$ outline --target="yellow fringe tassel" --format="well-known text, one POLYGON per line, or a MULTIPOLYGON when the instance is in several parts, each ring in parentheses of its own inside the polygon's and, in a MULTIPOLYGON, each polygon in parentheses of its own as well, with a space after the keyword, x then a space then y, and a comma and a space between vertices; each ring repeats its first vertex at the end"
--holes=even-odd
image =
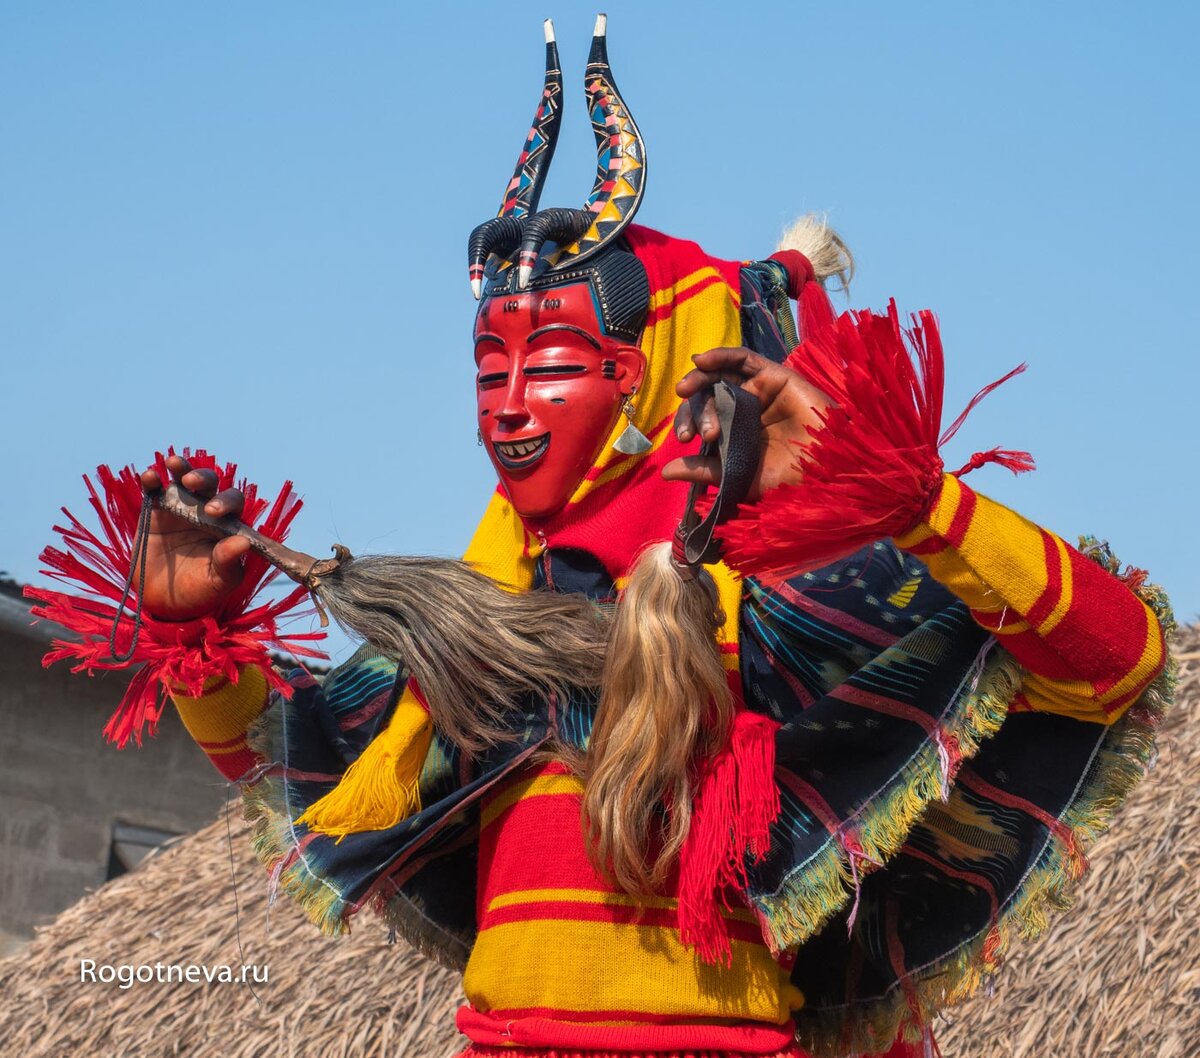
POLYGON ((386 729, 377 735, 345 773, 336 787, 309 807, 295 822, 305 824, 311 831, 336 837, 339 841, 348 834, 390 828, 421 809, 419 778, 432 738, 432 725, 429 715, 410 689, 406 688, 386 729))

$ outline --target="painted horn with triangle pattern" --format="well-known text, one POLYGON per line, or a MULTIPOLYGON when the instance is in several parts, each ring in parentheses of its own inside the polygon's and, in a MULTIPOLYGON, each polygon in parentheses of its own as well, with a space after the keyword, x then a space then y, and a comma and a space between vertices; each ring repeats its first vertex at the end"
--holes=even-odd
POLYGON ((511 179, 505 189, 497 218, 478 226, 471 234, 469 242, 469 271, 472 290, 476 299, 480 298, 484 268, 491 252, 502 252, 515 246, 521 235, 523 219, 536 211, 557 143, 562 120, 563 78, 552 20, 546 18, 544 25, 546 47, 544 84, 530 129, 525 140, 511 179))
MULTIPOLYGON (((582 209, 555 208, 538 213, 534 211, 554 147, 553 139, 543 146, 538 122, 545 119, 541 104, 499 215, 474 229, 469 240, 469 268, 473 293, 480 298, 487 259, 493 254, 504 257, 511 268, 513 256, 518 270, 517 289, 526 289, 548 242, 555 246, 546 263, 548 272, 560 271, 594 256, 615 240, 633 219, 645 190, 646 152, 641 133, 615 82, 607 53, 607 16, 598 15, 584 80, 587 103, 597 147, 597 169, 593 187, 582 209), (534 175, 523 173, 531 158, 530 145, 537 146, 539 166, 534 175), (507 209, 511 195, 514 209, 507 209), (529 194, 520 200, 522 188, 529 194)), ((556 135, 559 114, 545 127, 556 135)), ((547 86, 550 81, 548 52, 547 86)))

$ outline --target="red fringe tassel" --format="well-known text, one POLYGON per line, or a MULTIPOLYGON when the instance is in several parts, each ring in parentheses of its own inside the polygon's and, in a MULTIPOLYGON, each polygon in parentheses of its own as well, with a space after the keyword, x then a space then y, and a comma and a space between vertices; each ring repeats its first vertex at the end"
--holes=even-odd
POLYGON ((732 954, 726 924, 719 911, 718 899, 728 910, 729 888, 747 889, 746 856, 758 863, 770 849, 769 827, 779 812, 779 793, 774 777, 776 721, 745 709, 735 713, 727 746, 704 762, 698 785, 689 832, 681 851, 678 919, 682 943, 693 947, 705 962, 731 965, 732 954))
MULTIPOLYGON (((200 696, 207 678, 220 675, 236 682, 239 665, 258 666, 272 688, 289 697, 292 689, 275 670, 269 652, 270 648, 296 656, 323 658, 322 652, 302 644, 324 638, 324 632, 286 633, 279 629, 279 619, 307 598, 307 590, 299 586, 282 598, 271 602, 259 597, 279 572, 254 552, 246 556, 244 578, 218 614, 188 622, 157 621, 144 612, 136 650, 127 662, 114 661, 108 641, 131 562, 131 553, 143 497, 139 475, 131 466, 116 473, 104 465, 95 471, 99 489, 86 474, 83 479, 100 528, 96 533, 63 507, 67 525, 54 526, 66 549, 47 546, 40 555, 46 575, 83 591, 83 595, 27 586, 24 595, 39 602, 31 609, 35 616, 58 623, 80 636, 80 641, 54 640, 42 666, 73 659, 72 672, 122 669, 141 665, 104 730, 105 737, 123 748, 131 739, 140 747, 145 729, 153 736, 165 704, 164 682, 190 696, 200 696)), ((271 504, 259 496, 256 486, 243 480, 237 483, 246 499, 242 520, 272 539, 283 540, 302 503, 287 481, 271 504)), ((216 470, 221 490, 235 485, 236 464, 219 465, 205 450, 185 451, 194 468, 216 470)), ((137 581, 117 627, 117 652, 127 652, 133 636, 137 581)), ((155 461, 162 481, 171 480, 160 452, 155 461)))
MULTIPOLYGON (((944 371, 943 351, 935 317, 925 310, 904 330, 893 300, 886 315, 864 312, 845 313, 826 328, 810 333, 785 363, 830 398, 830 405, 818 413, 822 424, 798 450, 797 465, 804 475, 800 483, 772 489, 719 530, 727 563, 745 574, 778 579, 824 566, 875 541, 905 533, 928 512, 945 470, 938 449, 956 433, 971 410, 991 391, 1025 369, 1024 363, 980 391, 947 430, 939 436, 943 407, 944 371)), ((997 449, 973 455, 957 476, 993 461, 1019 474, 1035 467, 1030 454, 997 449)))

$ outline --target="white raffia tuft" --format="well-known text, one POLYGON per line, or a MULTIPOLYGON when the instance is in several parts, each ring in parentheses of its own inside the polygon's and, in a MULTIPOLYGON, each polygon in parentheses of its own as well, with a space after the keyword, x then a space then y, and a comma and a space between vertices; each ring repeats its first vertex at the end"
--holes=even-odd
POLYGON ((826 214, 809 213, 799 217, 787 227, 781 237, 776 250, 796 250, 805 255, 812 264, 817 279, 825 286, 831 278, 837 280, 834 290, 847 292, 856 267, 852 253, 837 232, 827 224, 826 214))

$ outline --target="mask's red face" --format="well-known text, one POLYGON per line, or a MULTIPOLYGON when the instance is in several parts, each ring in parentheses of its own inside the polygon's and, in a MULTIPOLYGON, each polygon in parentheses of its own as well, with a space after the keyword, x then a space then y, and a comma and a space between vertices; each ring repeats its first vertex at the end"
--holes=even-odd
POLYGON ((603 335, 590 284, 584 282, 560 287, 488 298, 477 316, 475 335, 479 428, 490 457, 515 510, 524 517, 543 519, 562 508, 594 463, 617 418, 623 401, 640 382, 646 364, 640 349, 603 335))

